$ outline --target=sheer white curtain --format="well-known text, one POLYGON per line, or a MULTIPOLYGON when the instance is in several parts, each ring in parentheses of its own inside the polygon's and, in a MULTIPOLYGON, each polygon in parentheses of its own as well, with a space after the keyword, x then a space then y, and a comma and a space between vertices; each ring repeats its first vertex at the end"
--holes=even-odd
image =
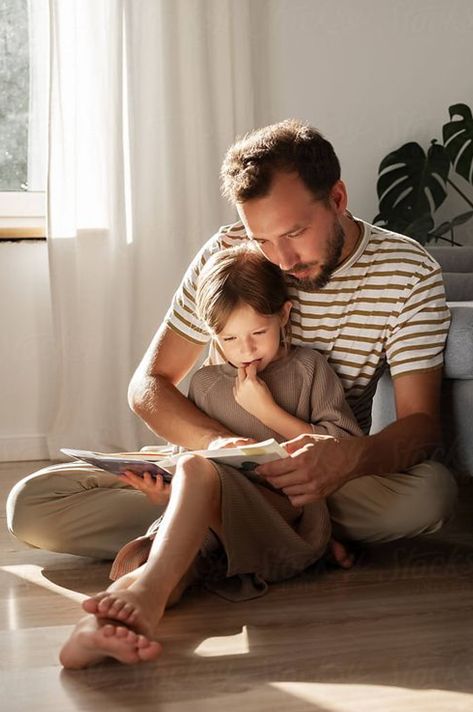
POLYGON ((126 394, 129 379, 168 306, 169 300, 189 259, 214 229, 232 215, 218 195, 218 170, 225 149, 236 135, 254 126, 250 40, 251 36, 251 0, 85 0, 78 2, 50 1, 51 58, 49 124, 48 229, 52 299, 57 349, 56 412, 47 440, 51 457, 57 457, 59 448, 68 446, 104 450, 134 449, 156 439, 128 409, 126 394))

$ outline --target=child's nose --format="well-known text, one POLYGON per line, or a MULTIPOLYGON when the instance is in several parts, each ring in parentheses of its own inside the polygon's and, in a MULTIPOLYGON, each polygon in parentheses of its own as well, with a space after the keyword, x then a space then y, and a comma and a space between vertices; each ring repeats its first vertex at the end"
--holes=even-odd
POLYGON ((249 339, 245 342, 243 350, 244 354, 249 354, 249 355, 254 353, 256 349, 256 346, 254 340, 250 339, 249 339))

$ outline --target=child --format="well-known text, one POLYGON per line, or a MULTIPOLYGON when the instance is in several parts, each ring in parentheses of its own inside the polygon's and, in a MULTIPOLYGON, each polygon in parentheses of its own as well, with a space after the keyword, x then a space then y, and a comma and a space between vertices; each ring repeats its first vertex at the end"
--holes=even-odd
MULTIPOLYGON (((155 504, 167 504, 165 513, 144 536, 123 547, 112 566, 111 578, 117 579, 107 590, 83 602, 83 608, 90 614, 80 621, 61 651, 61 663, 68 668, 87 667, 110 656, 128 664, 157 658, 162 648, 154 639, 157 627, 166 607, 176 603, 186 588, 199 578, 208 588, 231 600, 243 600, 264 594, 268 582, 281 581, 299 573, 322 557, 330 542, 330 520, 325 500, 294 508, 289 498, 257 475, 215 463, 190 453, 181 457, 171 485, 164 484, 161 478, 138 477, 129 472, 123 477, 128 484, 143 491, 155 504)), ((273 437, 281 443, 303 433, 314 433, 324 437, 346 437, 362 434, 345 400, 342 385, 321 354, 311 349, 289 347, 289 319, 291 304, 281 270, 247 245, 217 253, 204 267, 198 284, 197 309, 227 363, 200 368, 192 379, 188 396, 200 409, 240 436, 229 443, 273 437)), ((335 543, 331 548, 342 565, 349 565, 341 545, 335 543)))

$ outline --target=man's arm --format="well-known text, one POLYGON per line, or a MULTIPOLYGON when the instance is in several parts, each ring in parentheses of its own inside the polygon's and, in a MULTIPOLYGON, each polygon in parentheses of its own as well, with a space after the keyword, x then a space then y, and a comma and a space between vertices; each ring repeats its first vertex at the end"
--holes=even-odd
POLYGON ((408 374, 393 379, 397 420, 375 435, 366 438, 368 449, 366 463, 361 465, 362 473, 367 474, 366 469, 376 465, 376 469, 370 471, 380 473, 401 471, 426 459, 441 445, 440 402, 442 368, 429 371, 408 374))
POLYGON ((131 380, 128 392, 129 405, 154 433, 171 442, 190 449, 206 449, 212 441, 220 437, 235 437, 219 423, 211 419, 201 411, 176 388, 197 362, 205 346, 198 344, 184 338, 163 323, 153 339, 131 380))
POLYGON ((331 439, 318 440, 305 434, 289 442, 285 447, 293 457, 261 465, 256 471, 266 477, 275 486, 282 489, 296 506, 328 496, 348 481, 364 475, 385 474, 401 471, 427 458, 440 443, 439 406, 442 372, 441 368, 430 371, 414 373, 401 376, 393 380, 396 404, 397 420, 375 435, 338 441, 331 439))

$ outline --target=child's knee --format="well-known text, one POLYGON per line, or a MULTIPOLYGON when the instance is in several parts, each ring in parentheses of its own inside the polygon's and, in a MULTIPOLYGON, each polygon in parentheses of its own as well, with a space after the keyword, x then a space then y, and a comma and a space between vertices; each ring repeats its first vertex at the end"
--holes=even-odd
POLYGON ((215 485, 220 482, 217 470, 213 463, 209 460, 198 455, 192 454, 188 454, 179 459, 179 463, 174 478, 178 477, 186 481, 206 483, 210 485, 215 485))

